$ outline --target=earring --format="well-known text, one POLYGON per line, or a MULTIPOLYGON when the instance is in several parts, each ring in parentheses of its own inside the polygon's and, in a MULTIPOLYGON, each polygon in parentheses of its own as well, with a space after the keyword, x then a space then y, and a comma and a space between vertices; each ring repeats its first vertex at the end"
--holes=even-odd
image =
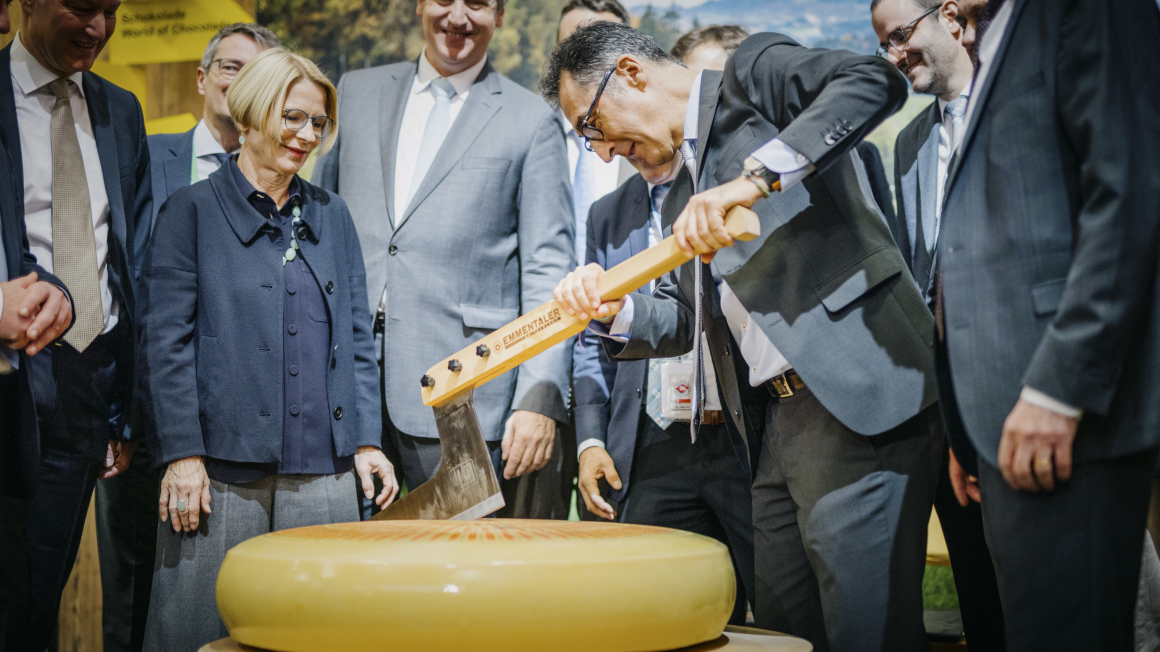
POLYGON ((245 143, 245 139, 244 136, 239 136, 239 142, 240 144, 244 144, 245 143))

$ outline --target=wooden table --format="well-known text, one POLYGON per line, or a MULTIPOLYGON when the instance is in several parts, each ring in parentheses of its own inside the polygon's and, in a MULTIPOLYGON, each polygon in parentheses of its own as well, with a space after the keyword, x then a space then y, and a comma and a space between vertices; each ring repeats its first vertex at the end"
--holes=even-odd
MULTIPOLYGON (((813 649, 811 644, 802 639, 765 630, 727 626, 725 632, 719 639, 672 652, 714 652, 725 649, 729 652, 809 652, 813 649)), ((201 647, 200 652, 265 652, 256 648, 241 645, 228 638, 201 647)))

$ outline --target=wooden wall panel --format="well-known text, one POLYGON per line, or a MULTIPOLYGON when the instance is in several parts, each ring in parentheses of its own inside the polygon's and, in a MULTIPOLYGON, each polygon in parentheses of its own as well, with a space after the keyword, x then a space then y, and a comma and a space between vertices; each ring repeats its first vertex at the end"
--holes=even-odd
POLYGON ((58 645, 59 652, 103 652, 102 617, 102 597, 96 536, 95 497, 89 506, 77 560, 63 593, 58 623, 59 628, 58 645))

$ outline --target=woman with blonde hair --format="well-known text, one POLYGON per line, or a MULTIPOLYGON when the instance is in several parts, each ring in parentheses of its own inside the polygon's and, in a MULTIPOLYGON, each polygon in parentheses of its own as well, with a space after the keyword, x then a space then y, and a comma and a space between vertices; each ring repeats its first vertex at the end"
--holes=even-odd
POLYGON ((355 475, 365 496, 385 507, 398 491, 393 469, 379 448, 381 423, 378 382, 361 247, 344 200, 296 176, 311 151, 324 151, 336 140, 336 89, 311 61, 277 47, 255 57, 239 72, 227 95, 229 109, 242 137, 241 153, 204 181, 178 191, 161 207, 142 274, 140 368, 144 396, 143 409, 157 464, 166 466, 160 492, 158 546, 144 649, 191 652, 228 634, 215 609, 215 578, 228 549, 246 539, 278 529, 358 520, 355 475), (382 478, 383 490, 374 497, 374 475, 382 478))

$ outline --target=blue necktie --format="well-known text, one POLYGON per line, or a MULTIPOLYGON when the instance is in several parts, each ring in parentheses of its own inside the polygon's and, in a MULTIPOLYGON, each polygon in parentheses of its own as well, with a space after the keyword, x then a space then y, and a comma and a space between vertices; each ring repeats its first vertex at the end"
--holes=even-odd
POLYGON ((431 82, 430 87, 435 98, 435 105, 428 117, 421 143, 409 190, 407 203, 410 204, 424 179, 450 128, 450 99, 456 95, 455 89, 447 79, 440 77, 431 82))
POLYGON ((214 159, 218 163, 219 167, 225 166, 228 162, 230 158, 229 154, 222 152, 210 154, 208 156, 214 159))
MULTIPOLYGON (((695 258, 694 263, 695 276, 694 280, 695 314, 693 403, 690 424, 691 441, 695 443, 704 411, 704 395, 706 382, 705 378, 701 334, 703 330, 703 308, 702 301, 703 265, 699 259, 695 258)), ((697 191, 696 139, 687 139, 681 144, 680 151, 691 178, 694 195, 697 191)))
POLYGON ((596 163, 599 156, 593 152, 589 152, 584 146, 584 139, 573 131, 571 133, 578 146, 579 152, 573 182, 573 197, 575 221, 576 251, 578 264, 584 264, 586 252, 586 222, 590 207, 595 200, 596 185, 595 181, 596 163))
MULTIPOLYGON (((662 417, 662 380, 660 366, 664 359, 649 359, 648 366, 646 392, 646 414, 662 429, 666 429, 673 421, 662 417)), ((659 242, 664 234, 654 232, 659 225, 659 215, 661 206, 669 189, 669 184, 653 186, 651 197, 653 215, 649 227, 655 234, 655 241, 659 242)))

